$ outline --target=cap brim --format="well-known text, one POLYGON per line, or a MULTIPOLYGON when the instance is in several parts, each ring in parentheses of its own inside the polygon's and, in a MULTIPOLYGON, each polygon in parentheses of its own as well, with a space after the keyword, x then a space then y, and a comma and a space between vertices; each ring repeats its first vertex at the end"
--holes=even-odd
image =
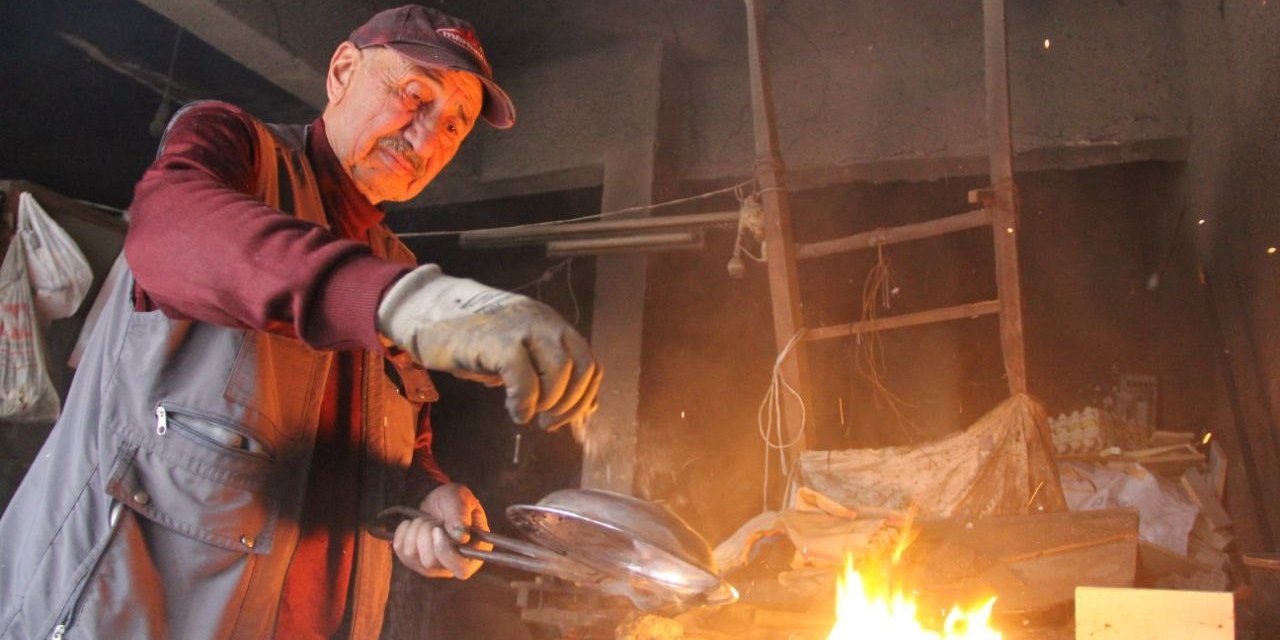
POLYGON ((470 59, 446 48, 416 43, 389 42, 383 45, 426 67, 450 69, 472 73, 481 81, 484 93, 484 99, 480 114, 483 119, 496 129, 506 129, 512 127, 515 122, 515 107, 507 93, 470 59))

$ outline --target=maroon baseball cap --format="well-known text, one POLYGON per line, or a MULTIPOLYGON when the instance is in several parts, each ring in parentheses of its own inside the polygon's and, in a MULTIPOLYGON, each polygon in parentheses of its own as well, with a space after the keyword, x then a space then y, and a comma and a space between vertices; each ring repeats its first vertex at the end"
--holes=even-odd
POLYGON ((477 75, 483 86, 485 96, 480 115, 493 127, 503 129, 511 127, 515 120, 515 108, 510 98, 493 80, 491 68, 473 28, 469 23, 431 8, 413 4, 382 11, 351 33, 349 40, 358 47, 384 46, 426 67, 465 71, 477 75))

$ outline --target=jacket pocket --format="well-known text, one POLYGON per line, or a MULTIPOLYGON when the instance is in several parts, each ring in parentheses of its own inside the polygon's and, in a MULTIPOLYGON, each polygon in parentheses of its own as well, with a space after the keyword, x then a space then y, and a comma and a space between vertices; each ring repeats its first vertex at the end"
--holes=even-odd
POLYGON ((187 413, 177 408, 161 404, 156 407, 155 439, 140 446, 134 444, 132 453, 116 465, 107 482, 107 492, 144 518, 186 536, 223 549, 250 554, 266 554, 270 552, 281 508, 280 483, 270 450, 232 423, 187 413))
POLYGON ((249 433, 248 431, 226 421, 181 408, 169 406, 158 404, 155 409, 157 435, 164 436, 171 432, 190 439, 203 446, 234 455, 242 455, 271 460, 273 456, 271 449, 262 441, 249 433))

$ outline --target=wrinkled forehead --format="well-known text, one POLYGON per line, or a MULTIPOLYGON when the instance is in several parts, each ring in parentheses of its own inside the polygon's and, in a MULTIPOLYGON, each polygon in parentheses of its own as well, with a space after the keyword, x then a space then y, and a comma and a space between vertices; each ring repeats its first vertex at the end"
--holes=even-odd
POLYGON ((365 50, 374 54, 375 73, 393 83, 399 84, 417 79, 429 85, 435 94, 458 102, 465 107, 468 119, 475 120, 484 104, 484 86, 476 75, 464 70, 429 67, 383 46, 375 46, 365 50))
POLYGON ((449 94, 459 91, 469 101, 473 99, 478 103, 483 99, 483 89, 480 79, 470 72, 423 65, 389 48, 382 46, 373 46, 363 50, 372 54, 379 70, 402 79, 426 79, 442 93, 449 94))

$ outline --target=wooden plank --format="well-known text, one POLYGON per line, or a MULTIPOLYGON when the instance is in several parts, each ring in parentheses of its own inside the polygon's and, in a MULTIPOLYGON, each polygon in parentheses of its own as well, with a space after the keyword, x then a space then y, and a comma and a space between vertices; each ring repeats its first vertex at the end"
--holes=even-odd
POLYGON ((805 340, 793 340, 804 328, 785 169, 778 146, 770 79, 763 49, 764 35, 763 13, 759 0, 744 0, 746 9, 750 82, 755 150, 755 176, 759 186, 764 217, 765 239, 768 245, 768 269, 776 351, 781 354, 792 344, 791 356, 782 360, 781 375, 800 395, 782 394, 782 421, 783 441, 797 443, 785 452, 788 460, 793 462, 801 450, 807 449, 807 440, 815 430, 803 430, 804 403, 809 394, 807 351, 805 340))
POLYGON ((990 211, 984 209, 918 223, 889 228, 882 228, 835 239, 799 245, 796 254, 797 259, 808 259, 857 250, 868 249, 886 245, 938 236, 984 226, 991 224, 992 217, 990 211))
MULTIPOLYGON (((998 298, 1001 304, 1000 315, 1001 344, 1010 392, 1014 395, 1027 392, 1027 387, 1020 279, 1018 269, 1018 221, 1016 188, 1014 183, 1012 137, 1005 9, 1005 0, 983 0, 985 81, 987 113, 987 130, 993 197, 986 207, 992 211, 998 298)), ((1053 441, 1046 432, 1047 441, 1053 441)))
POLYGON ((1127 451, 1122 454, 1129 458, 1141 462, 1143 459, 1175 453, 1200 455, 1194 448, 1186 444, 1173 444, 1171 445, 1158 446, 1127 451))
POLYGON ((1197 518, 1191 531, 1191 536, 1193 541, 1198 541, 1218 551, 1224 551, 1234 541, 1234 537, 1230 532, 1222 530, 1215 530, 1202 518, 1197 518))
POLYGON ((1071 601, 1076 586, 1133 586, 1137 571, 1138 515, 1131 509, 1081 512, 1061 512, 1019 516, 1000 516, 972 520, 958 519, 919 522, 919 535, 905 553, 901 564, 906 583, 916 585, 926 605, 948 606, 956 602, 975 602, 998 593, 997 612, 1042 610, 1071 601))
POLYGON ((1188 470, 1204 462, 1204 455, 1197 453, 1188 453, 1186 454, 1173 454, 1141 460, 1141 464, 1153 473, 1170 478, 1179 477, 1188 470))
POLYGON ((1081 587, 1076 590, 1075 624, 1077 640, 1124 640, 1177 638, 1181 640, 1234 640, 1235 632, 1233 596, 1230 592, 1179 591, 1164 590, 1081 587))
POLYGON ((1228 469, 1228 463, 1225 452, 1217 439, 1211 439, 1209 445, 1208 461, 1206 474, 1209 484, 1219 503, 1224 500, 1228 469))
POLYGON ((1155 430, 1150 437, 1149 442, 1152 446, 1157 446, 1179 444, 1194 444, 1196 440, 1196 434, 1188 432, 1177 432, 1171 431, 1155 430))
POLYGON ((992 300, 955 306, 946 308, 880 318, 833 326, 808 329, 805 333, 805 339, 811 341, 850 336, 868 332, 889 330, 940 322, 969 318, 996 313, 1000 310, 1000 302, 992 300))
POLYGON ((1181 476, 1181 483, 1190 498, 1200 509, 1200 515, 1216 530, 1230 527, 1232 523, 1231 518, 1217 500, 1216 496, 1208 484, 1203 474, 1194 469, 1188 469, 1181 476))
POLYGON ((1189 557, 1178 553, 1165 547, 1144 541, 1139 541, 1139 558, 1143 576, 1152 579, 1167 575, 1182 575, 1211 569, 1210 567, 1199 564, 1189 557))

